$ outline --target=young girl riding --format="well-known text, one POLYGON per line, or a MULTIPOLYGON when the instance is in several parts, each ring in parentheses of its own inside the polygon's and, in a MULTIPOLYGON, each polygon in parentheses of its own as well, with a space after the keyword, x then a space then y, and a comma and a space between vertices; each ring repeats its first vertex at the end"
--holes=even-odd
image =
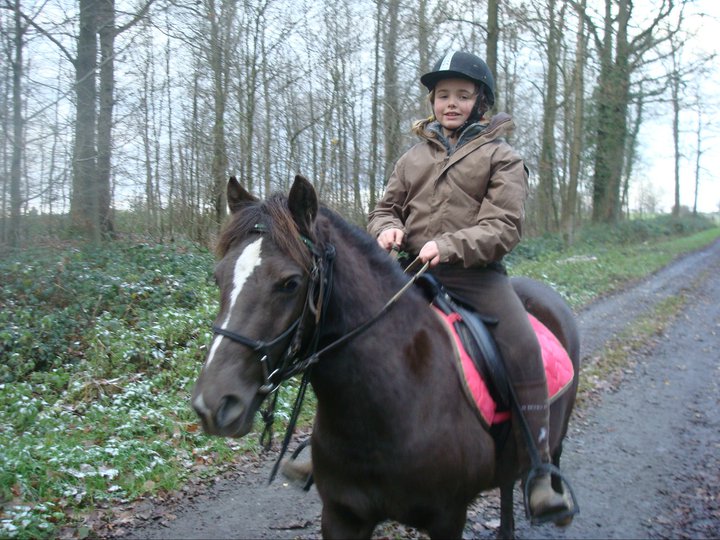
MULTIPOLYGON (((428 119, 416 122, 412 130, 421 140, 398 160, 382 198, 370 215, 368 230, 385 250, 401 249, 431 265, 431 271, 443 286, 482 313, 500 321, 491 330, 500 350, 542 461, 549 462, 548 435, 549 408, 546 379, 539 345, 522 304, 513 289, 502 264, 503 259, 520 241, 525 213, 524 206, 528 191, 528 173, 521 158, 503 138, 514 128, 513 119, 503 112, 487 120, 484 115, 494 104, 494 81, 486 63, 476 55, 465 52, 451 52, 437 62, 432 71, 423 75, 420 82, 428 89, 433 115, 428 119)), ((552 488, 549 473, 538 474, 530 486, 529 505, 532 517, 544 521, 568 511, 566 499, 552 488)), ((517 417, 512 419, 523 470, 527 471, 531 464, 517 417)))

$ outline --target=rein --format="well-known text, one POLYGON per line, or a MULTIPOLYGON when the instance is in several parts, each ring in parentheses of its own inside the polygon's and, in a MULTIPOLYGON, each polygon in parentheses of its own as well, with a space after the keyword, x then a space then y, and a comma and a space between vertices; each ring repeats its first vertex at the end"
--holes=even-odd
MULTIPOLYGON (((303 241, 313 255, 313 267, 310 274, 307 297, 300 315, 288 328, 276 337, 268 341, 256 340, 217 326, 213 326, 214 333, 221 335, 246 346, 255 352, 262 354, 260 361, 263 369, 264 383, 258 390, 259 394, 275 394, 265 410, 261 411, 265 426, 260 438, 261 445, 267 450, 271 443, 275 409, 278 396, 276 392, 282 383, 299 373, 303 374, 288 424, 279 456, 271 472, 269 483, 273 481, 289 445, 304 399, 309 381, 310 367, 317 363, 322 355, 345 344, 368 329, 384 316, 401 297, 429 267, 429 262, 425 263, 401 289, 397 291, 375 315, 360 325, 319 350, 317 349, 333 285, 333 272, 336 250, 332 244, 328 244, 322 255, 308 238, 302 237, 303 241), (315 315, 313 335, 305 354, 299 354, 303 335, 303 324, 309 312, 315 315), (271 349, 291 336, 293 336, 280 361, 273 363, 271 359, 271 349)), ((417 258, 405 269, 406 273, 421 260, 417 258)), ((255 230, 260 233, 265 232, 263 227, 256 226, 255 230)))
MULTIPOLYGON (((418 272, 391 298, 388 301, 378 313, 361 325, 337 339, 319 351, 316 352, 310 357, 314 360, 310 363, 315 363, 319 360, 319 356, 335 348, 336 348, 360 334, 370 327, 386 314, 389 310, 400 298, 417 280, 429 267, 429 262, 426 262, 418 272)), ((414 265, 415 261, 408 267, 409 268, 414 265)))

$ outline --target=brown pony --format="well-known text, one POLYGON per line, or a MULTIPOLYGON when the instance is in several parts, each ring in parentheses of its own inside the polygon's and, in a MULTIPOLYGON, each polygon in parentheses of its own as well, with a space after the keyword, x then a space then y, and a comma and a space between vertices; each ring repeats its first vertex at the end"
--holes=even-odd
MULTIPOLYGON (((468 506, 481 491, 501 487, 501 537, 514 537, 513 487, 519 476, 514 437, 495 438, 482 424, 467 398, 454 365, 454 349, 446 330, 419 290, 411 288, 379 318, 388 301, 409 279, 371 237, 326 208, 320 208, 312 184, 297 176, 288 197, 276 195, 261 203, 232 179, 228 185, 228 200, 232 215, 219 240, 220 259, 215 274, 221 293, 221 307, 214 327, 216 334, 192 395, 192 403, 207 433, 238 438, 248 433, 261 403, 284 380, 300 372, 310 381, 318 401, 312 437, 313 476, 322 502, 322 532, 324 537, 370 538, 377 523, 390 519, 425 530, 433 538, 461 538, 468 506)), ((575 399, 579 361, 579 338, 573 315, 560 296, 547 287, 525 278, 513 282, 526 307, 555 334, 571 356, 576 372, 570 389, 551 404, 550 444, 554 465, 559 465, 561 445, 575 399)))

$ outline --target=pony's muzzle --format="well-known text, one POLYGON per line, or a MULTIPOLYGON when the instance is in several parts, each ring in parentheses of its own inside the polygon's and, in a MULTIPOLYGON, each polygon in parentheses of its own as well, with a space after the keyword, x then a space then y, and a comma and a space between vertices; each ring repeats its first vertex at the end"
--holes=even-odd
POLYGON ((202 394, 198 394, 192 403, 194 409, 202 421, 203 427, 206 433, 214 435, 227 436, 235 436, 240 429, 246 410, 246 408, 238 397, 229 394, 224 396, 218 401, 218 405, 214 411, 207 406, 203 398, 202 394))

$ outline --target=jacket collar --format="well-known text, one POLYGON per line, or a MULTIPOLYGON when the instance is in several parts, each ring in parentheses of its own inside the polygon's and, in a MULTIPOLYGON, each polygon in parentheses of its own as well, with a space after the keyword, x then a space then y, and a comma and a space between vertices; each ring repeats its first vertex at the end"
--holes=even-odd
POLYGON ((461 147, 468 146, 468 149, 472 149, 485 143, 506 135, 515 127, 511 117, 506 113, 501 112, 491 118, 489 122, 477 122, 470 125, 463 130, 460 135, 456 144, 453 145, 444 134, 441 126, 438 121, 433 121, 426 126, 424 133, 422 137, 429 142, 439 143, 447 152, 449 157, 455 154, 461 147), (472 142, 473 144, 467 145, 472 142))

